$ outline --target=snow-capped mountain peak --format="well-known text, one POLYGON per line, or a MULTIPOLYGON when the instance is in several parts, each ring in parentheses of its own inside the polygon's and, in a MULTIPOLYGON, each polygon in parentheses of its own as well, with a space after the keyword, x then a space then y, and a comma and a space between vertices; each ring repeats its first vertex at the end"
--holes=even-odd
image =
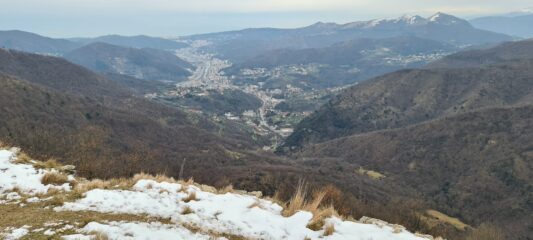
POLYGON ((412 25, 423 24, 427 23, 428 20, 418 15, 405 15, 397 19, 397 22, 403 22, 412 25))
POLYGON ((452 25, 468 23, 464 20, 451 15, 440 12, 437 13, 432 16, 428 18, 429 22, 436 23, 444 25, 452 25))

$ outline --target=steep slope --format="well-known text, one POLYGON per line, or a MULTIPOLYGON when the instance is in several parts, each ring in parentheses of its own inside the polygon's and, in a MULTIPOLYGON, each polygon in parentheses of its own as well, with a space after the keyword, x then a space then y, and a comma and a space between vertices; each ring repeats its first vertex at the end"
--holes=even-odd
POLYGON ((274 29, 270 28, 258 29, 247 29, 239 31, 225 32, 191 36, 189 39, 194 40, 200 39, 209 41, 214 44, 205 47, 234 62, 241 62, 271 50, 286 48, 292 48, 296 49, 324 47, 340 42, 361 38, 388 38, 402 36, 414 36, 459 46, 472 45, 505 41, 513 39, 508 36, 474 28, 467 21, 442 13, 438 13, 427 19, 419 16, 404 16, 397 19, 384 19, 343 24, 327 23, 318 23, 307 27, 294 29, 274 29))
POLYGON ((533 98, 533 84, 531 80, 532 74, 533 60, 521 60, 500 65, 477 68, 404 70, 373 79, 348 89, 336 97, 318 111, 302 121, 297 127, 294 133, 286 139, 285 147, 297 148, 309 143, 314 143, 348 135, 386 129, 402 127, 447 115, 461 113, 487 107, 497 107, 530 102, 533 98))
POLYGON ((14 30, 9 31, 0 31, 0 47, 35 53, 38 53, 54 55, 60 55, 76 48, 80 46, 81 44, 66 40, 62 39, 55 39, 42 36, 32 33, 22 31, 14 30))
POLYGON ((104 43, 93 43, 74 50, 64 55, 66 59, 74 63, 79 64, 90 69, 98 72, 122 74, 142 79, 151 80, 179 81, 190 75, 190 69, 194 68, 192 65, 181 59, 169 52, 161 50, 142 48, 144 49, 129 48, 112 45, 104 43))
POLYGON ((105 181, 97 179, 91 181, 72 175, 72 168, 68 168, 71 172, 64 171, 67 167, 58 165, 46 167, 47 162, 40 162, 29 158, 15 148, 0 149, 0 166, 6 174, 0 175, 0 208, 3 214, 0 224, 0 236, 4 239, 91 239, 95 238, 116 239, 233 239, 370 239, 426 240, 435 238, 430 236, 410 233, 402 226, 366 217, 356 220, 345 220, 336 214, 334 209, 324 207, 321 198, 315 208, 305 208, 293 213, 283 203, 261 198, 261 193, 234 190, 230 188, 220 189, 187 181, 179 181, 163 176, 154 176, 139 174, 130 179, 114 179, 105 181), (55 176, 55 182, 49 182, 50 176, 55 176))
POLYGON ((456 53, 439 60, 432 63, 428 64, 426 68, 454 68, 475 67, 480 66, 500 63, 511 60, 530 59, 533 54, 533 40, 525 40, 521 41, 504 43, 495 47, 487 49, 467 51, 456 53))
POLYGON ((36 55, 17 51, 0 49, 0 72, 9 75, 16 76, 34 83, 54 89, 72 94, 79 94, 92 97, 97 96, 117 99, 128 96, 130 93, 122 88, 117 84, 98 75, 84 68, 57 57, 36 55))
POLYGON ((531 25, 533 22, 533 14, 526 14, 518 16, 492 16, 477 18, 468 21, 477 28, 495 32, 503 33, 508 35, 517 36, 525 38, 533 37, 533 30, 531 29, 531 25))
POLYGON ((182 48, 187 46, 187 44, 181 42, 177 42, 173 40, 156 37, 152 37, 143 35, 133 36, 109 35, 92 38, 84 38, 72 39, 72 41, 79 42, 85 44, 87 44, 99 42, 126 47, 139 48, 148 48, 164 50, 170 50, 182 48))
MULTIPOLYGON (((510 239, 530 239, 532 226, 533 197, 530 193, 533 185, 532 173, 533 169, 531 154, 533 107, 533 60, 526 55, 532 46, 530 41, 523 42, 508 43, 493 49, 478 51, 472 62, 461 55, 471 56, 471 52, 461 53, 445 58, 443 67, 400 71, 370 80, 345 90, 331 101, 299 124, 295 131, 286 141, 284 150, 293 149, 292 155, 302 165, 310 164, 328 167, 338 166, 382 183, 387 196, 410 196, 432 202, 433 207, 458 218, 473 226, 490 222, 504 228, 510 239), (464 68, 453 59, 464 61, 464 68)), ((344 172, 340 170, 337 176, 341 178, 344 172)))
POLYGON ((386 177, 380 181, 395 186, 403 186, 392 190, 396 194, 405 194, 406 189, 415 189, 418 193, 417 198, 432 200, 437 209, 458 217, 475 226, 483 222, 491 221, 495 224, 505 228, 510 239, 529 239, 532 233, 533 220, 533 159, 532 155, 533 123, 533 107, 529 105, 524 107, 508 108, 495 108, 457 115, 399 129, 378 131, 341 138, 318 144, 307 146, 299 155, 307 159, 321 158, 333 165, 337 160, 347 164, 347 168, 358 169, 370 169, 386 177))
MULTIPOLYGON (((0 107, 3 111, 0 117, 0 135, 3 141, 27 148, 30 153, 47 158, 52 157, 78 166, 82 175, 107 177, 120 175, 126 176, 139 171, 166 172, 170 175, 177 175, 184 158, 188 160, 186 174, 207 181, 217 181, 226 174, 219 168, 219 174, 205 175, 197 175, 197 170, 225 162, 225 167, 232 168, 234 164, 243 165, 263 159, 249 154, 237 152, 253 148, 252 140, 245 134, 233 131, 226 126, 219 126, 199 116, 190 114, 136 97, 134 93, 118 84, 62 59, 2 50, 0 56, 1 62, 0 73, 13 76, 2 75, 0 100, 0 107), (236 153, 240 161, 235 161, 236 153), (23 131, 29 128, 33 131, 23 131)), ((238 167, 232 171, 240 171, 238 167)))

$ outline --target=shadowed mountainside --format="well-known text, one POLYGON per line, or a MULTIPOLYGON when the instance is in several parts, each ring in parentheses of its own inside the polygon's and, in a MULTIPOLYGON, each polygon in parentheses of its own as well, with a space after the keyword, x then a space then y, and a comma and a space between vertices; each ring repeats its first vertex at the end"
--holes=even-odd
MULTIPOLYGON (((495 65, 488 65, 477 67, 448 69, 439 67, 415 70, 403 70, 373 79, 347 89, 337 96, 315 113, 302 121, 296 128, 294 133, 286 140, 285 147, 292 148, 297 148, 308 143, 313 143, 353 134, 385 129, 402 127, 413 124, 452 114, 460 113, 488 107, 498 107, 531 102, 533 94, 532 69, 533 61, 526 59, 505 61, 503 57, 498 57, 495 65)), ((509 50, 506 59, 518 59, 523 58, 522 53, 533 49, 532 41, 505 44, 496 48, 483 51, 476 51, 481 57, 475 59, 489 59, 493 56, 492 52, 503 52, 498 49, 525 49, 521 51, 515 50, 516 54, 509 50)), ((453 60, 459 57, 463 61, 460 56, 470 54, 466 52, 453 55, 440 62, 451 62, 445 66, 455 65, 453 60)))
POLYGON ((191 74, 190 69, 195 69, 192 65, 176 56, 170 52, 154 49, 141 49, 122 47, 104 43, 92 43, 67 53, 63 57, 72 62, 81 65, 97 72, 121 74, 148 80, 173 81, 179 81, 184 79, 191 74))
POLYGON ((297 155, 301 158, 313 159, 318 158, 333 164, 338 161, 345 163, 344 167, 350 169, 369 169, 386 176, 382 181, 387 185, 403 187, 390 189, 392 195, 405 194, 409 188, 418 193, 418 197, 433 202, 434 207, 453 216, 458 217, 475 226, 488 221, 504 227, 508 233, 512 233, 512 239, 528 239, 532 232, 533 204, 533 147, 531 143, 533 138, 533 107, 529 105, 524 107, 496 108, 466 113, 399 129, 378 131, 341 138, 314 145, 308 145, 297 155))

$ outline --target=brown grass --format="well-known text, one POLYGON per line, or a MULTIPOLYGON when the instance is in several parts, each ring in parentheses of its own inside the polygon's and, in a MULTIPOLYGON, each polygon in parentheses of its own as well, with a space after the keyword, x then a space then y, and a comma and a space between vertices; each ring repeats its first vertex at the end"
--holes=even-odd
POLYGON ((181 213, 181 214, 185 215, 194 213, 193 209, 188 206, 185 206, 181 213))
POLYGON ((256 207, 263 209, 263 207, 259 201, 257 201, 248 206, 248 208, 251 208, 249 209, 256 207))
POLYGON ((232 184, 229 184, 218 191, 219 194, 232 193, 234 192, 234 188, 232 184))
POLYGON ((35 168, 40 169, 61 169, 62 165, 55 159, 51 158, 44 162, 36 162, 34 165, 35 168))
POLYGON ((456 228, 462 231, 466 230, 470 226, 464 223, 460 220, 457 218, 451 217, 445 214, 435 210, 427 210, 426 212, 429 216, 434 218, 442 222, 444 222, 454 226, 456 228))
POLYGON ((46 185, 50 184, 55 185, 61 185, 68 182, 68 177, 65 175, 60 173, 54 172, 49 172, 44 175, 41 180, 42 184, 46 185))
POLYGON ((328 206, 330 207, 316 209, 316 210, 311 213, 313 213, 313 217, 308 224, 307 227, 308 228, 312 230, 317 231, 323 228, 325 224, 325 219, 332 216, 339 216, 339 215, 333 206, 328 206))
POLYGON ((325 236, 329 236, 332 235, 335 231, 334 225, 332 224, 328 224, 325 226, 324 233, 323 235, 325 236))
POLYGON ((191 191, 187 197, 183 199, 182 200, 187 203, 194 200, 197 200, 196 193, 195 191, 191 191))
POLYGON ((94 240, 107 240, 109 239, 107 235, 107 234, 101 232, 93 231, 88 234, 94 235, 94 240))
POLYGON ((29 157, 26 153, 20 152, 22 153, 17 154, 17 157, 15 161, 13 161, 13 163, 18 164, 31 164, 31 157, 29 157))
POLYGON ((298 211, 303 210, 304 207, 306 202, 306 185, 304 182, 300 181, 297 187, 295 192, 289 201, 284 210, 282 214, 284 216, 289 217, 287 216, 292 216, 294 214, 298 211))
POLYGON ((153 175, 142 172, 138 174, 135 174, 131 180, 135 183, 140 180, 153 180, 160 183, 160 182, 164 182, 175 183, 177 182, 174 178, 168 177, 165 175, 161 174, 153 175))
MULTIPOLYGON (((328 195, 336 192, 331 190, 331 187, 327 187, 323 188, 318 191, 315 191, 311 199, 307 199, 306 189, 306 185, 304 182, 300 181, 293 195, 288 203, 283 203, 280 205, 285 206, 282 215, 286 217, 291 216, 298 211, 307 211, 312 213, 313 217, 307 226, 308 228, 316 231, 322 229, 325 224, 325 219, 332 216, 339 216, 333 205, 330 205, 326 207, 323 207, 323 203, 325 199, 331 199, 331 197, 335 198, 337 196, 330 196, 328 195)), ((275 197, 274 198, 275 201, 279 202, 281 201, 275 197)), ((252 203, 252 207, 254 206, 252 203)))
POLYGON ((498 227, 488 224, 482 224, 477 228, 473 230, 472 231, 467 237, 466 240, 502 240, 507 239, 503 233, 498 227))
POLYGON ((74 212, 68 211, 55 211, 51 208, 45 208, 45 206, 49 206, 51 202, 41 202, 37 203, 30 203, 23 207, 15 204, 8 204, 0 205, 0 213, 2 213, 2 217, 0 217, 0 229, 4 229, 7 227, 20 227, 25 225, 29 225, 33 228, 41 228, 45 223, 52 222, 58 222, 60 221, 73 223, 76 222, 83 226, 88 223, 95 221, 99 222, 108 221, 154 221, 154 219, 144 216, 125 214, 115 214, 101 213, 89 211, 74 212))

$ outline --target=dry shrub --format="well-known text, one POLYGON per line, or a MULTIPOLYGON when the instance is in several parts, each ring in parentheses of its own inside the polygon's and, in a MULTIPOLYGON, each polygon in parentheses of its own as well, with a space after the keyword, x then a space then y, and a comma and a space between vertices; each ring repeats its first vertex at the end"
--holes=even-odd
POLYGON ((41 180, 42 184, 46 185, 50 184, 55 185, 61 185, 68 182, 68 177, 65 175, 60 173, 54 172, 49 172, 44 175, 41 180))
POLYGON ((323 234, 324 236, 328 236, 332 235, 335 231, 335 228, 333 224, 330 223, 326 225, 324 230, 324 234, 323 234))
POLYGON ((472 230, 472 232, 467 236, 466 240, 502 240, 506 239, 504 234, 502 230, 497 227, 493 225, 487 224, 482 224, 477 228, 472 230))
POLYGON ((196 193, 195 191, 191 191, 187 197, 183 199, 182 200, 187 203, 193 200, 197 200, 196 193))

